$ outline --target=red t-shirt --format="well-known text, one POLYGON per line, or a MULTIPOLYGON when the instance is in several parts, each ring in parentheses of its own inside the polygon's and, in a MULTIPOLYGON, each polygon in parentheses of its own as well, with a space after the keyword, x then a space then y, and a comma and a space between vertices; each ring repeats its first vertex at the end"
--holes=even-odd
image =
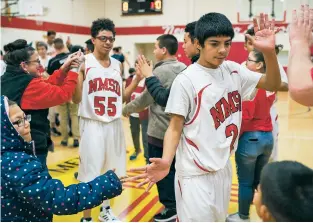
MULTIPOLYGON (((137 87, 132 94, 130 100, 126 102, 128 103, 136 98, 136 94, 138 96, 140 94, 146 89, 145 85, 143 86, 137 86, 137 87)), ((150 110, 146 109, 140 112, 139 113, 139 119, 142 120, 147 120, 149 115, 149 111, 150 110)), ((131 76, 126 79, 126 83, 125 87, 127 88, 131 83, 133 80, 134 76, 131 76)))
POLYGON ((242 118, 241 135, 245 132, 258 131, 262 131, 269 132, 273 130, 272 123, 270 113, 270 109, 274 102, 275 98, 275 93, 268 93, 264 90, 262 89, 258 89, 258 91, 255 97, 252 101, 244 101, 242 105, 242 118))

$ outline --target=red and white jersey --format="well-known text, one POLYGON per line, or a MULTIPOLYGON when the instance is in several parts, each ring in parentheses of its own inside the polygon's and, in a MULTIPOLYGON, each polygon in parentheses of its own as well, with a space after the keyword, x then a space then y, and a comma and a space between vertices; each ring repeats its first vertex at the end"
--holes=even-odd
POLYGON ((252 99, 255 88, 261 76, 261 74, 250 71, 246 68, 234 62, 226 61, 216 69, 210 69, 202 66, 197 63, 191 65, 185 70, 174 80, 166 109, 166 113, 181 115, 185 117, 185 122, 176 155, 176 170, 179 175, 187 176, 194 175, 199 175, 218 170, 223 169, 226 165, 231 153, 237 149, 239 134, 242 118, 242 101, 252 99))
POLYGON ((92 53, 85 56, 85 79, 83 83, 82 98, 79 108, 79 116, 85 118, 108 123, 112 121, 121 117, 122 113, 122 92, 123 86, 120 68, 120 62, 114 58, 110 57, 110 66, 106 68, 102 66, 92 53))

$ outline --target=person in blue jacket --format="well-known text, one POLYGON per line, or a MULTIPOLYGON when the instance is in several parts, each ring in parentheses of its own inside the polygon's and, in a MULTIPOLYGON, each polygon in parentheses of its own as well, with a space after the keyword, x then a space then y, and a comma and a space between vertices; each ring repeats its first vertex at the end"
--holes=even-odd
POLYGON ((32 221, 43 221, 47 222, 53 220, 53 214, 58 215, 66 215, 75 214, 86 209, 90 209, 99 205, 105 200, 115 197, 121 194, 122 190, 122 185, 119 179, 113 171, 109 171, 88 183, 83 183, 75 184, 65 187, 61 181, 56 179, 52 179, 48 171, 47 167, 42 166, 40 160, 36 158, 34 143, 31 139, 30 130, 30 115, 26 116, 16 103, 8 100, 5 96, 1 96, 0 106, 1 108, 1 210, 1 220, 6 222, 11 221, 17 222, 32 221))

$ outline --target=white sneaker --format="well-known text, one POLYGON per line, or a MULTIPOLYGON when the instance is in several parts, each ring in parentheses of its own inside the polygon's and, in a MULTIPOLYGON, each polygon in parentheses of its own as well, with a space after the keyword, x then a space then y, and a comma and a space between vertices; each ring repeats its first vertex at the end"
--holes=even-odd
POLYGON ((98 216, 99 221, 104 222, 121 222, 113 213, 111 208, 106 209, 106 208, 101 207, 101 209, 99 217, 98 216))
POLYGON ((234 214, 228 215, 227 219, 226 217, 226 222, 250 222, 250 218, 246 219, 242 219, 239 215, 240 214, 236 213, 234 214))

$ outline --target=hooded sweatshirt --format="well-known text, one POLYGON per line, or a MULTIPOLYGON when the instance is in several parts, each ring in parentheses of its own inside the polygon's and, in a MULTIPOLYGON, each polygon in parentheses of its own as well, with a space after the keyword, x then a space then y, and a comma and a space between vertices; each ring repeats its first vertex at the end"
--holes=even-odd
POLYGON ((1 108, 1 201, 1 221, 7 222, 12 221, 16 222, 35 221, 52 221, 53 214, 60 215, 64 215, 75 214, 86 209, 90 209, 99 205, 106 199, 110 199, 122 193, 122 186, 120 181, 113 171, 109 171, 105 174, 98 177, 88 183, 83 183, 75 184, 65 187, 61 181, 56 179, 52 179, 47 168, 42 166, 40 161, 34 154, 34 143, 25 141, 14 128, 9 118, 9 107, 6 97, 1 96, 0 106, 1 108))

